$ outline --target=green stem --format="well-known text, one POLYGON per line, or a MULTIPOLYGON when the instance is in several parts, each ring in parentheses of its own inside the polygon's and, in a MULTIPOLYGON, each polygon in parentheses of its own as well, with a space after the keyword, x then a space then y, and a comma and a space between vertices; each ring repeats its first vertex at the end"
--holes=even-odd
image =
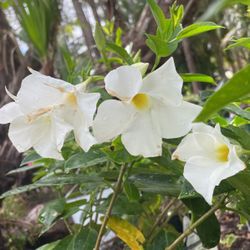
POLYGON ((110 63, 108 59, 105 51, 101 51, 101 54, 103 58, 105 64, 108 70, 112 69, 111 68, 111 67, 110 63))
POLYGON ((221 205, 224 201, 226 197, 225 195, 221 200, 218 201, 215 205, 196 221, 188 228, 169 246, 164 249, 167 250, 174 250, 188 235, 192 233, 197 226, 198 226, 215 212, 221 205))
POLYGON ((162 220, 166 213, 174 203, 177 200, 173 199, 169 201, 169 202, 164 208, 161 213, 157 218, 150 231, 147 237, 145 238, 148 238, 148 242, 151 242, 152 238, 152 236, 155 230, 162 220))
POLYGON ((124 175, 126 171, 126 165, 122 165, 115 188, 115 189, 110 202, 104 218, 103 222, 99 231, 95 246, 93 250, 99 250, 103 234, 107 223, 109 218, 112 211, 113 206, 122 185, 122 180, 124 175))
POLYGON ((152 72, 156 69, 160 62, 161 57, 160 57, 156 55, 156 57, 154 65, 151 71, 152 72))

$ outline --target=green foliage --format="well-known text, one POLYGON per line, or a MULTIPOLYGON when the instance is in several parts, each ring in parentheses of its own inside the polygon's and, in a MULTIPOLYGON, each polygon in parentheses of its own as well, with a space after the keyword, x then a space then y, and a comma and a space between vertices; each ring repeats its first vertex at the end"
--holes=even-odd
MULTIPOLYGON (((23 159, 20 167, 7 174, 16 174, 28 171, 32 174, 32 184, 18 187, 1 194, 0 199, 6 198, 3 204, 12 202, 11 195, 18 200, 20 194, 47 187, 59 197, 45 204, 40 213, 39 220, 42 225, 41 233, 46 232, 61 219, 66 223, 71 234, 62 239, 42 246, 37 250, 93 250, 96 242, 99 217, 105 214, 114 200, 106 230, 111 230, 129 247, 134 250, 138 249, 153 250, 164 250, 180 236, 169 222, 173 215, 183 216, 192 211, 192 223, 196 221, 211 209, 201 196, 183 176, 183 163, 170 157, 183 138, 163 139, 162 156, 145 158, 130 155, 118 137, 112 141, 93 146, 87 153, 82 151, 70 133, 62 149, 63 161, 42 158, 31 150, 23 159), (157 224, 150 237, 145 237, 161 214, 170 200, 175 201, 157 224), (81 225, 72 225, 66 222, 74 213, 81 211, 81 225), (121 169, 125 169, 119 186, 117 182, 121 169), (105 192, 111 190, 112 194, 107 196, 105 192)), ((244 171, 222 182, 214 190, 214 202, 222 194, 226 194, 233 209, 249 221, 250 191, 249 184, 250 180, 249 167, 250 138, 249 121, 250 65, 247 65, 217 90, 211 89, 223 80, 217 74, 216 70, 212 77, 206 74, 192 73, 180 74, 184 82, 203 82, 199 99, 197 93, 192 94, 188 84, 184 86, 184 100, 190 100, 200 104, 204 103, 203 109, 195 121, 204 122, 211 118, 211 124, 219 123, 223 134, 235 145, 240 156, 246 167, 244 171)), ((119 65, 132 65, 140 68, 143 78, 151 67, 141 61, 145 51, 139 48, 135 51, 124 47, 125 40, 123 36, 127 30, 118 26, 116 20, 96 22, 94 39, 101 56, 92 61, 76 58, 67 42, 60 43, 58 60, 60 64, 59 71, 64 79, 74 84, 84 81, 87 91, 101 93, 102 100, 111 99, 110 95, 104 91, 103 82, 106 73, 119 65)), ((221 28, 223 27, 212 22, 200 21, 183 28, 184 7, 174 4, 170 7, 168 19, 155 0, 146 0, 149 6, 157 26, 154 34, 146 34, 146 44, 157 57, 151 71, 157 68, 161 58, 170 56, 175 52, 183 39, 221 28)), ((53 33, 60 16, 58 1, 46 0, 37 1, 19 0, 13 5, 19 20, 28 37, 42 60, 48 59, 53 33)), ((210 248, 219 244, 220 230, 217 217, 213 214, 195 228, 204 247, 210 248)), ((227 49, 239 47, 250 48, 249 38, 244 37, 234 41, 227 49)), ((242 3, 247 5, 249 1, 222 0, 213 2, 222 9, 229 4, 242 3)), ((129 5, 127 1, 118 1, 118 5, 129 5)), ((175 249, 179 250, 184 248, 182 241, 175 249)), ((211 55, 210 60, 218 60, 217 56, 211 55)), ((186 65, 181 62, 179 66, 185 70, 186 65)), ((132 14, 127 13, 128 25, 132 14)), ((137 2, 140 11, 144 5, 137 2)), ((227 209, 225 204, 221 204, 221 209, 227 209)), ((212 53, 209 45, 207 50, 212 53)), ((5 1, 2 6, 6 6, 5 1)))
POLYGON ((248 49, 250 49, 250 38, 246 37, 241 38, 236 40, 233 40, 233 44, 229 45, 226 49, 226 50, 235 48, 240 47, 244 47, 248 49))
POLYGON ((250 65, 248 65, 237 73, 224 85, 216 92, 211 96, 208 99, 204 105, 203 109, 196 119, 197 122, 205 121, 211 117, 211 115, 225 106, 230 103, 238 100, 243 97, 246 97, 250 92, 250 80, 249 76, 250 72, 250 65))
MULTIPOLYGON (((214 214, 211 215, 211 216, 200 225, 196 228, 198 234, 201 240, 204 247, 209 248, 216 247, 220 240, 220 225, 218 221, 218 220, 214 214)), ((195 221, 198 219, 205 213, 210 209, 210 207, 205 201, 203 198, 195 198, 193 199, 187 199, 183 200, 184 204, 192 211, 192 220, 195 221)))
POLYGON ((36 0, 32 1, 26 0, 19 0, 14 2, 13 8, 15 8, 15 12, 20 23, 21 23, 22 27, 29 38, 40 57, 40 58, 44 59, 48 55, 49 51, 49 44, 53 41, 52 37, 56 31, 56 26, 59 20, 59 15, 58 2, 57 0, 53 1, 49 0, 36 0))
POLYGON ((212 77, 202 74, 187 73, 183 73, 181 74, 180 74, 184 82, 199 82, 212 83, 210 84, 216 85, 215 81, 212 77))

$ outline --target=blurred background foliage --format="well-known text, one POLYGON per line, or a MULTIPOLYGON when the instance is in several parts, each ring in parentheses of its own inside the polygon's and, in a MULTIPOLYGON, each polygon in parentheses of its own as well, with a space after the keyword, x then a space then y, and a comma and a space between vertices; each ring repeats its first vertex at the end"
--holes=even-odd
MULTIPOLYGON (((98 76, 107 74, 111 67, 133 60, 135 62, 150 62, 150 70, 155 61, 155 55, 146 44, 147 34, 154 34, 156 29, 155 21, 145 0, 32 0, 2 0, 0 4, 0 107, 10 101, 4 90, 5 84, 11 93, 16 93, 20 86, 22 79, 28 74, 27 67, 29 66, 45 74, 61 78, 74 84, 87 80, 90 76, 95 75, 95 84, 90 85, 91 90, 102 91, 102 82, 98 76), (97 35, 94 30, 96 23, 101 30, 97 35)), ((183 23, 184 27, 198 21, 212 21, 225 28, 202 34, 197 37, 184 39, 173 54, 177 67, 177 71, 181 73, 202 73, 213 77, 219 86, 229 79, 249 62, 250 57, 249 50, 243 46, 228 50, 225 49, 235 40, 250 37, 250 12, 249 1, 223 0, 178 0, 176 4, 183 4, 185 8, 183 23)), ((68 234, 66 223, 60 222, 45 234, 38 238, 41 225, 35 223, 42 204, 57 197, 56 189, 47 187, 35 192, 8 198, 1 202, 0 223, 0 249, 31 249, 63 237, 68 234)), ((43 175, 43 170, 35 173, 31 170, 6 176, 6 173, 17 168, 20 164, 22 156, 14 149, 7 137, 7 126, 0 126, 0 194, 13 187, 27 184, 43 175)), ((184 89, 187 99, 196 100, 199 94, 204 101, 211 91, 211 84, 207 83, 193 82, 185 84, 184 89)), ((236 249, 249 249, 250 244, 244 232, 234 228, 234 235, 239 241, 236 249)), ((155 195, 150 199, 151 204, 145 204, 153 214, 160 207, 156 204, 161 204, 160 196, 155 195)), ((173 0, 159 0, 158 2, 165 14, 169 17, 169 7, 173 4, 173 0)), ((239 224, 239 218, 231 215, 222 215, 220 220, 229 220, 232 228, 239 224)), ((221 244, 221 249, 228 249, 224 246, 232 244, 232 237, 226 236, 221 244)), ((64 153, 66 158, 72 148, 70 140, 64 147, 64 153)), ((41 163, 48 168, 52 166, 56 169, 61 167, 49 161, 41 163)), ((126 187, 128 196, 134 184, 128 183, 126 187)), ((74 206, 66 208, 71 216, 74 206)), ((75 153, 80 152, 78 148, 73 148, 75 153)), ((180 205, 179 209, 180 213, 184 208, 180 205)), ((165 59, 160 59, 159 64, 163 63, 165 59)), ((224 235, 228 234, 226 225, 224 235)), ((158 174, 162 170, 158 165, 158 174)), ((121 249, 117 240, 117 249, 121 249)), ((145 159, 144 165, 149 164, 145 159)), ((108 169, 114 170, 109 165, 108 169)), ((52 222, 48 222, 49 228, 52 222)), ((163 166, 162 172, 166 171, 163 166)), ((134 208, 133 201, 131 205, 134 208)))

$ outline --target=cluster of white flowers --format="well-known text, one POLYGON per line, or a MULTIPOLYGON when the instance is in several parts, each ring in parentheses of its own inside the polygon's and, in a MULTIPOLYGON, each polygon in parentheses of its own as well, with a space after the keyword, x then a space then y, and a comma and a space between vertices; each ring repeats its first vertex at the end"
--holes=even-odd
POLYGON ((231 176, 244 169, 244 163, 236 156, 235 147, 221 134, 219 126, 213 128, 204 124, 192 124, 192 122, 201 111, 201 107, 183 100, 182 91, 183 81, 176 71, 174 62, 172 58, 156 70, 143 78, 143 70, 140 65, 122 66, 108 73, 104 80, 107 93, 116 98, 101 102, 95 117, 97 103, 100 97, 98 93, 85 93, 84 84, 72 85, 64 81, 43 75, 31 69, 31 74, 24 79, 20 89, 16 96, 9 94, 14 100, 0 109, 0 124, 10 123, 9 132, 10 139, 19 152, 24 152, 32 147, 43 157, 48 157, 62 160, 61 150, 67 135, 70 131, 74 132, 76 142, 86 151, 94 144, 109 141, 120 135, 122 142, 127 150, 132 155, 141 155, 145 157, 153 157, 162 155, 162 138, 170 139, 185 136, 193 127, 193 131, 184 138, 173 154, 173 159, 178 159, 186 162, 184 169, 184 176, 203 197, 211 204, 214 189, 222 180, 231 176), (90 132, 91 126, 93 130, 93 136, 90 132))

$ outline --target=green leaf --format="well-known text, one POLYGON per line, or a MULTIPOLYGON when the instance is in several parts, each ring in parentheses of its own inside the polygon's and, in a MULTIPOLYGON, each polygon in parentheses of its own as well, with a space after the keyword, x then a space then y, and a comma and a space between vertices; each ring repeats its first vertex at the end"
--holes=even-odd
POLYGON ((245 119, 250 121, 250 108, 249 110, 245 109, 245 110, 242 109, 238 106, 234 104, 229 104, 231 105, 226 106, 224 109, 241 117, 245 119))
POLYGON ((147 2, 150 8, 159 29, 163 31, 165 26, 166 19, 164 14, 162 10, 158 5, 155 0, 147 0, 147 2))
MULTIPOLYGON (((145 250, 165 250, 167 246, 169 246, 179 235, 179 234, 174 228, 170 228, 170 226, 167 227, 169 228, 161 230, 154 238, 151 244, 146 245, 146 246, 145 250)), ((176 250, 183 250, 183 244, 179 244, 175 249, 176 250)))
POLYGON ((119 164, 128 163, 130 163, 139 157, 135 157, 129 154, 123 145, 119 136, 118 138, 113 141, 112 144, 101 149, 111 161, 113 161, 119 164))
POLYGON ((97 47, 99 51, 103 51, 105 49, 106 43, 106 39, 103 31, 101 26, 97 21, 95 28, 94 35, 94 39, 97 47))
POLYGON ((239 47, 244 47, 248 49, 250 49, 250 38, 246 37, 241 38, 236 40, 234 40, 234 43, 228 46, 225 50, 231 49, 239 47))
POLYGON ((36 152, 32 151, 24 157, 20 165, 22 166, 27 164, 30 163, 31 163, 39 159, 41 159, 41 155, 40 157, 36 152))
POLYGON ((140 191, 159 194, 169 195, 177 197, 179 194, 181 189, 181 185, 178 181, 177 179, 172 176, 163 174, 149 173, 146 173, 142 174, 135 174, 130 176, 129 178, 140 191))
POLYGON ((134 63, 133 60, 133 59, 123 47, 119 46, 114 43, 110 42, 109 41, 106 45, 106 48, 110 50, 120 56, 126 63, 130 65, 134 63))
POLYGON ((213 78, 209 76, 203 74, 187 73, 183 73, 179 75, 182 77, 182 78, 184 82, 203 82, 210 83, 214 85, 217 85, 213 78))
POLYGON ((87 184, 95 186, 103 183, 103 178, 99 176, 95 175, 87 175, 79 174, 80 175, 71 174, 63 175, 65 174, 61 175, 53 175, 41 179, 35 183, 15 188, 4 193, 0 196, 0 199, 13 195, 19 194, 25 192, 30 191, 37 188, 48 186, 53 186, 69 184, 87 184))
POLYGON ((250 180, 250 173, 249 169, 247 169, 241 172, 236 175, 229 178, 228 177, 228 182, 238 190, 242 192, 244 194, 249 197, 250 189, 250 184, 249 186, 250 180))
POLYGON ((123 185, 123 188, 127 197, 130 201, 138 201, 140 197, 140 194, 138 189, 137 188, 131 181, 127 180, 126 180, 123 185))
MULTIPOLYGON (((201 197, 201 195, 197 193, 191 184, 185 179, 184 180, 180 194, 178 198, 181 199, 202 198, 201 197)), ((224 180, 218 185, 220 186, 216 186, 214 191, 214 195, 223 194, 221 193, 229 192, 235 189, 228 183, 228 182, 224 180)))
MULTIPOLYGON (((220 225, 214 213, 212 215, 196 228, 198 234, 204 247, 209 248, 215 247, 219 243, 220 237, 220 225)), ((193 219, 194 222, 198 219, 204 214, 211 208, 205 201, 203 198, 195 198, 191 199, 186 199, 182 200, 185 205, 192 211, 193 219)))
POLYGON ((206 121, 211 115, 225 106, 230 103, 238 100, 238 99, 247 95, 250 93, 250 65, 249 65, 237 73, 224 85, 216 92, 208 98, 208 99, 205 103, 203 109, 196 119, 195 121, 198 122, 206 121))
POLYGON ((105 154, 98 150, 96 150, 92 149, 87 152, 82 152, 71 156, 65 163, 65 169, 88 168, 86 167, 88 167, 97 165, 103 163, 107 162, 108 159, 107 158, 105 155, 105 154))
POLYGON ((44 245, 36 249, 37 250, 53 250, 57 244, 60 244, 58 243, 62 240, 57 240, 57 241, 44 245))
POLYGON ((178 33, 178 34, 176 38, 177 40, 181 40, 185 38, 194 36, 208 31, 214 30, 219 28, 223 28, 223 27, 216 24, 212 22, 198 22, 200 23, 195 23, 186 27, 178 33))
MULTIPOLYGON (((112 209, 112 215, 124 215, 122 214, 131 215, 137 215, 142 213, 143 212, 143 208, 141 204, 140 203, 136 201, 132 201, 128 200, 127 196, 121 194, 117 199, 112 209)), ((97 212, 105 214, 106 211, 109 205, 111 197, 111 194, 102 204, 97 207, 97 212)))
POLYGON ((97 232, 94 229, 90 228, 84 228, 77 234, 73 235, 69 235, 62 239, 54 242, 50 243, 38 248, 37 250, 93 250, 94 248, 97 236, 97 232))
POLYGON ((44 226, 42 230, 41 234, 45 232, 51 228, 59 217, 63 212, 66 204, 64 199, 62 198, 55 200, 50 202, 45 205, 41 211, 39 216, 39 220, 43 225, 44 226))
POLYGON ((18 173, 27 171, 35 169, 41 167, 43 167, 43 164, 33 164, 35 165, 28 166, 20 167, 16 169, 12 170, 7 173, 7 175, 18 173))
MULTIPOLYGON (((68 250, 93 250, 95 245, 96 240, 98 235, 96 231, 94 229, 90 228, 83 228, 78 234, 74 236, 69 245, 68 250)), ((59 244, 54 250, 61 250, 64 248, 59 248, 59 244)))
POLYGON ((148 38, 146 41, 147 46, 158 56, 161 57, 166 57, 170 55, 176 50, 178 46, 178 42, 177 41, 169 42, 160 38, 159 37, 154 35, 146 34, 148 38))
POLYGON ((250 150, 250 132, 247 131, 245 127, 245 130, 244 127, 236 127, 231 125, 229 126, 221 129, 222 133, 227 137, 228 137, 238 142, 244 149, 249 150, 250 150))

